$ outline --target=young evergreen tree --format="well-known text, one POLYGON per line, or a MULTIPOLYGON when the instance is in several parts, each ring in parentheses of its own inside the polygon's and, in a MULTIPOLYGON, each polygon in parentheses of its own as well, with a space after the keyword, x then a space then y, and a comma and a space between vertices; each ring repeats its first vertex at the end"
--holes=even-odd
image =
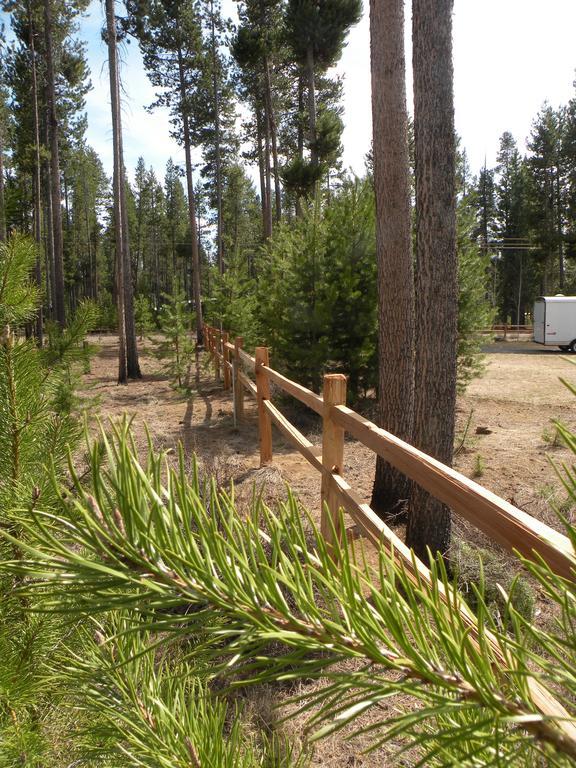
POLYGON ((179 291, 173 295, 164 295, 161 309, 158 316, 159 325, 163 338, 159 341, 155 341, 156 353, 160 359, 167 359, 164 369, 170 377, 174 385, 181 389, 189 386, 189 371, 192 359, 193 349, 190 339, 190 318, 188 314, 188 303, 183 292, 179 291))

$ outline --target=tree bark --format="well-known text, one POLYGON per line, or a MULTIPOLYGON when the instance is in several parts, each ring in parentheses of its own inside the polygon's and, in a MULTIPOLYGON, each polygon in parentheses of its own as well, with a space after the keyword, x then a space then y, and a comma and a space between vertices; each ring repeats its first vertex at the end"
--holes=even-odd
POLYGON ((62 223, 60 171, 58 134, 59 130, 56 107, 55 78, 53 55, 52 17, 51 0, 44 0, 44 27, 48 121, 50 145, 50 154, 52 213, 52 231, 54 251, 54 293, 53 297, 55 317, 60 326, 65 326, 66 321, 62 223))
POLYGON ((106 0, 106 14, 113 137, 114 171, 113 170, 114 215, 116 258, 118 320, 119 332, 119 364, 118 383, 126 383, 129 378, 140 378, 141 374, 139 366, 133 310, 133 290, 130 259, 125 196, 125 179, 123 157, 121 113, 115 16, 115 0, 106 0))
POLYGON ((5 206, 4 183, 4 163, 3 165, 4 147, 2 126, 0 124, 0 242, 4 242, 6 239, 6 219, 5 206))
MULTIPOLYGON (((46 159, 44 166, 44 185, 45 213, 44 219, 45 225, 46 280, 47 294, 47 304, 49 316, 53 320, 55 316, 54 303, 55 288, 54 267, 54 246, 53 231, 52 198, 51 167, 49 159, 46 159)), ((47 147, 49 143, 49 134, 47 120, 44 125, 44 143, 47 147)))
POLYGON ((280 178, 277 143, 277 130, 272 97, 272 90, 269 61, 265 56, 264 61, 265 87, 265 97, 272 152, 272 163, 274 179, 275 195, 275 219, 278 224, 281 220, 281 195, 280 178))
POLYGON ((315 72, 313 48, 310 44, 307 49, 306 70, 308 89, 309 136, 311 156, 312 167, 317 167, 319 161, 317 147, 316 118, 316 104, 315 81, 315 72))
POLYGON ((215 140, 216 168, 217 223, 217 256, 219 271, 222 275, 224 271, 223 236, 222 209, 222 180, 221 157, 220 114, 220 96, 218 84, 218 66, 216 46, 214 9, 213 0, 210 0, 211 32, 212 54, 212 78, 213 84, 215 140))
POLYGON ((272 191, 271 172, 271 164, 270 160, 271 156, 270 127, 269 115, 265 97, 264 100, 264 162, 265 184, 267 205, 266 208, 266 238, 272 237, 273 229, 272 191))
MULTIPOLYGON (((456 239, 455 150, 452 49, 452 18, 453 0, 413 0, 413 47, 417 257, 416 262, 416 341, 414 445, 448 465, 452 464, 456 392, 457 316, 458 293, 456 239)), ((451 517, 449 509, 416 486, 411 496, 406 541, 420 558, 427 558, 427 547, 434 553, 447 552, 450 543, 451 517)))
MULTIPOLYGON (((406 100, 404 40, 404 0, 371 0, 370 9, 374 179, 376 199, 376 232, 378 275, 378 375, 379 389, 378 408, 379 426, 410 443, 412 436, 414 401, 414 304, 408 128, 406 100)), ((408 498, 411 485, 407 478, 382 459, 378 457, 371 506, 385 518, 395 516, 408 498)))
POLYGON ((196 319, 196 336, 198 345, 203 345, 203 316, 201 300, 201 276, 198 232, 196 220, 196 205, 193 181, 193 174, 191 154, 191 143, 189 119, 186 104, 186 88, 181 46, 178 46, 179 83, 184 140, 188 207, 189 222, 191 234, 191 246, 194 300, 196 319))
MULTIPOLYGON (((297 150, 298 156, 302 161, 304 154, 304 128, 303 124, 304 106, 304 77, 302 71, 301 71, 298 78, 298 113, 297 136, 297 150)), ((296 195, 295 206, 295 212, 297 217, 301 217, 303 212, 301 199, 299 195, 296 195)))
POLYGON ((266 241, 272 236, 272 220, 269 177, 269 162, 267 162, 268 150, 268 146, 263 140, 262 124, 263 120, 259 107, 259 100, 256 98, 255 109, 259 166, 259 172, 261 197, 263 224, 263 236, 266 241))
MULTIPOLYGON (((41 247, 42 249, 41 176, 40 130, 36 59, 34 36, 34 29, 30 7, 28 4, 29 42, 31 65, 32 96, 34 123, 34 154, 33 195, 34 199, 33 210, 33 222, 34 238, 36 242, 35 279, 39 291, 42 292, 41 247)), ((41 302, 36 315, 35 330, 35 336, 39 347, 43 347, 43 310, 41 302)))

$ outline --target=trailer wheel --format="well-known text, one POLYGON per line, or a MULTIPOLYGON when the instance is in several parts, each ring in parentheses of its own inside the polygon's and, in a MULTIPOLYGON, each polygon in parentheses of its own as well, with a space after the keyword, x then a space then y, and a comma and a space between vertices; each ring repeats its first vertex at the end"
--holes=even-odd
POLYGON ((573 354, 576 354, 576 339, 572 341, 569 347, 569 351, 573 354))

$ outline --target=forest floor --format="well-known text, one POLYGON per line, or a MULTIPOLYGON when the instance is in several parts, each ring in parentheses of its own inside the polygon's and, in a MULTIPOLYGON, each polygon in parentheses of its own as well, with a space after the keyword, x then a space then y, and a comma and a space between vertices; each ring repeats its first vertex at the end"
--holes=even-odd
MULTIPOLYGON (((320 500, 320 479, 317 473, 277 431, 273 431, 274 459, 272 467, 260 469, 255 403, 245 395, 245 419, 235 428, 231 392, 224 392, 206 359, 200 358, 200 366, 191 368, 190 395, 174 390, 147 340, 141 346, 142 380, 123 386, 117 386, 117 338, 103 335, 90 338, 100 349, 92 361, 91 373, 84 376, 84 395, 97 398, 92 410, 103 420, 131 416, 138 447, 146 448, 146 424, 156 449, 172 449, 181 441, 187 454, 196 453, 205 471, 215 475, 219 484, 225 486, 233 479, 239 504, 248 503, 256 485, 270 505, 285 497, 288 483, 301 502, 319 520, 320 500)), ((573 463, 568 450, 555 441, 553 420, 557 419, 576 430, 576 399, 560 381, 560 377, 576 382, 576 368, 572 368, 566 354, 525 341, 508 341, 486 345, 486 370, 483 376, 473 381, 458 401, 456 468, 520 508, 556 527, 557 523, 551 504, 559 505, 569 518, 575 517, 550 460, 573 463)), ((342 742, 341 735, 328 738, 318 746, 312 765, 380 767, 389 764, 383 751, 361 756, 363 741, 342 742)), ((346 440, 344 473, 350 485, 369 501, 375 462, 374 454, 354 440, 346 440)), ((314 444, 322 442, 319 418, 285 402, 281 406, 284 413, 314 444)), ((272 707, 273 693, 267 698, 261 690, 258 701, 252 700, 258 718, 266 720, 272 707)), ((456 534, 486 545, 476 533, 456 522, 456 534)), ((408 755, 406 761, 394 761, 394 765, 410 765, 408 755)))

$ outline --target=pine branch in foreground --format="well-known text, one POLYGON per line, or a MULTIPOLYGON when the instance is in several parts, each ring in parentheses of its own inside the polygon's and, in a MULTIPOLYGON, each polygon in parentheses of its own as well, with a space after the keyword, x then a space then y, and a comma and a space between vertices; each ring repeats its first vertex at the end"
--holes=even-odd
POLYGON ((404 749, 417 746, 423 758, 417 765, 537 765, 564 766, 576 759, 576 744, 557 720, 541 715, 531 699, 529 679, 536 679, 566 706, 570 723, 575 724, 576 652, 574 585, 554 575, 543 564, 527 565, 543 590, 557 605, 561 617, 551 630, 531 626, 506 602, 511 635, 500 630, 478 594, 479 641, 475 642, 455 600, 442 601, 439 586, 454 594, 441 559, 433 563, 433 585, 412 584, 404 570, 382 550, 376 574, 366 563, 355 565, 345 542, 336 566, 316 530, 311 545, 298 504, 291 494, 275 513, 256 500, 247 520, 236 514, 233 496, 200 485, 196 466, 188 477, 182 452, 176 469, 170 467, 165 456, 150 453, 144 466, 139 461, 127 427, 116 427, 110 439, 103 435, 107 466, 103 469, 98 444, 92 454, 94 487, 88 493, 76 478, 76 495, 64 501, 57 514, 35 510, 20 517, 26 535, 22 559, 3 566, 24 579, 23 594, 42 595, 43 610, 88 615, 113 611, 137 611, 141 619, 119 633, 161 632, 166 641, 196 638, 190 653, 210 656, 210 675, 226 675, 230 686, 300 679, 321 679, 326 683, 298 702, 300 711, 307 711, 313 740, 349 725, 359 733, 358 716, 372 709, 373 747, 401 736, 404 749), (409 708, 379 707, 397 694, 410 697, 409 708), (486 639, 487 629, 498 640, 498 653, 486 639), (507 661, 503 671, 498 654, 507 661))

